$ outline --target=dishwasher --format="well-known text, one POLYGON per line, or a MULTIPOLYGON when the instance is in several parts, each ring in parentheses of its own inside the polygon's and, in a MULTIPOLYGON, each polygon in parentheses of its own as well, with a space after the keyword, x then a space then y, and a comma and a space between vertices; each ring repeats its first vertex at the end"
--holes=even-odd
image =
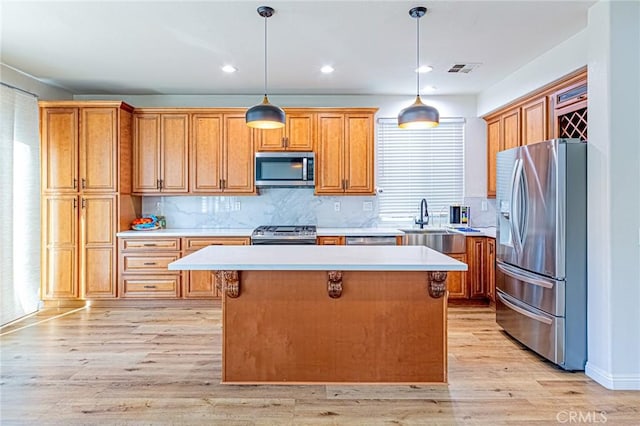
POLYGON ((347 245, 373 245, 378 246, 385 245, 397 245, 395 236, 347 236, 345 243, 347 245))

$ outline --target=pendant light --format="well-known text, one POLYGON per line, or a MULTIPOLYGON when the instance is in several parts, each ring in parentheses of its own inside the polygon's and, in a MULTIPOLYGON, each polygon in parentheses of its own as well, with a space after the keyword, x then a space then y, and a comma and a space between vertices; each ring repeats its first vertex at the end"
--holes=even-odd
POLYGON ((249 127, 263 129, 269 129, 282 128, 285 124, 285 112, 279 107, 270 103, 267 96, 267 18, 271 17, 274 13, 274 9, 267 6, 262 6, 257 9, 258 14, 264 18, 264 93, 264 97, 262 103, 253 106, 246 111, 246 122, 249 127))
POLYGON ((420 73, 417 71, 420 66, 419 55, 420 51, 419 44, 419 19, 424 16, 427 10, 425 7, 414 7, 409 12, 409 16, 416 19, 417 29, 416 71, 417 84, 416 89, 417 95, 414 103, 401 111, 398 116, 398 124, 400 128, 418 129, 423 128, 429 128, 438 126, 439 122, 439 113, 437 109, 433 107, 424 104, 420 97, 420 73))

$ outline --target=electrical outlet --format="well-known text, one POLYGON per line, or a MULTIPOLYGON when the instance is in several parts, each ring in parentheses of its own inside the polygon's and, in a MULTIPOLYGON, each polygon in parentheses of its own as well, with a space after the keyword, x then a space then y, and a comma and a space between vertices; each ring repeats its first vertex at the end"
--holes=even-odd
POLYGON ((363 204, 363 211, 372 211, 373 209, 373 203, 370 201, 364 201, 363 204))
POLYGON ((241 209, 241 203, 240 201, 236 201, 235 204, 235 209, 236 211, 240 211, 241 209))
POLYGON ((487 211, 488 209, 488 205, 486 200, 483 200, 481 203, 481 211, 487 211))
POLYGON ((334 210, 335 212, 339 212, 341 208, 341 206, 340 202, 334 202, 334 210))

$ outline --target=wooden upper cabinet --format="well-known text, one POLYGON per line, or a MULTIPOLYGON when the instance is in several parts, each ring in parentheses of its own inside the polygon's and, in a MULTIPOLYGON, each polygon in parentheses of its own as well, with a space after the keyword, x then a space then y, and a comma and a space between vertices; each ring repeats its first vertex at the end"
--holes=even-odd
POLYGON ((496 169, 497 161, 497 153, 499 152, 501 144, 501 121, 500 116, 492 120, 487 122, 487 132, 488 136, 487 149, 487 197, 496 197, 496 177, 497 173, 496 169))
POLYGON ((80 137, 80 188, 87 192, 114 192, 118 190, 117 184, 118 164, 117 158, 118 154, 118 108, 82 108, 80 122, 81 126, 80 137))
POLYGON ((549 139, 548 126, 548 118, 549 114, 548 101, 548 97, 544 96, 527 103, 522 106, 522 145, 527 145, 544 141, 549 139))
POLYGON ((327 112, 318 114, 318 126, 316 170, 316 194, 374 194, 374 180, 373 176, 374 164, 373 119, 374 111, 359 112, 327 112))
POLYGON ((224 114, 224 120, 223 165, 222 186, 223 192, 242 193, 255 193, 254 168, 254 150, 253 129, 247 126, 244 114, 224 114))
POLYGON ((520 123, 520 113, 519 109, 516 109, 503 114, 501 118, 502 122, 502 139, 501 150, 505 150, 521 146, 520 123))
POLYGON ((316 114, 310 111, 286 110, 286 122, 285 127, 278 129, 261 130, 257 131, 257 151, 313 151, 314 147, 314 143, 316 122, 316 114))
POLYGON ((374 194, 373 181, 374 152, 373 133, 373 116, 370 114, 359 115, 355 114, 348 114, 346 117, 346 134, 345 155, 345 192, 359 194, 374 194))
POLYGON ((343 114, 322 113, 318 115, 318 130, 316 168, 316 181, 315 194, 331 194, 342 193, 344 190, 344 146, 345 142, 344 137, 344 128, 345 118, 343 114))
POLYGON ((79 120, 79 108, 57 108, 41 108, 42 180, 42 192, 77 192, 79 183, 78 174, 79 120))
POLYGON ((188 140, 189 117, 186 113, 183 114, 161 114, 161 141, 160 145, 161 149, 160 154, 161 165, 160 174, 160 188, 162 192, 183 193, 188 192, 188 140))
POLYGON ((134 116, 134 147, 133 151, 134 165, 133 193, 157 193, 161 192, 178 193, 188 193, 188 153, 189 118, 188 114, 141 113, 134 116))
POLYGON ((191 192, 196 193, 208 193, 221 191, 223 144, 223 118, 222 114, 192 114, 191 121, 190 162, 190 184, 191 192))
POLYGON ((133 174, 133 193, 155 193, 160 192, 160 187, 159 183, 160 177, 160 114, 148 114, 135 114, 134 119, 133 174))

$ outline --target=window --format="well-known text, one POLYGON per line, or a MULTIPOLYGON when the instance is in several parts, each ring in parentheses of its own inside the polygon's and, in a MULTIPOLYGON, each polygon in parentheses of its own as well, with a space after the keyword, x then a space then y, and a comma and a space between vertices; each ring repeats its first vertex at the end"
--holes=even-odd
POLYGON ((426 198, 430 217, 448 214, 447 207, 452 204, 462 204, 464 197, 464 119, 442 119, 436 128, 415 130, 398 128, 396 119, 385 119, 378 119, 377 137, 377 179, 379 190, 379 213, 382 220, 406 219, 419 214, 420 199, 426 198))
POLYGON ((0 87, 1 92, 0 113, 0 254, 0 297, 1 303, 0 324, 4 324, 37 310, 40 278, 40 176, 38 124, 38 110, 37 99, 32 95, 7 87, 3 83, 0 87))

